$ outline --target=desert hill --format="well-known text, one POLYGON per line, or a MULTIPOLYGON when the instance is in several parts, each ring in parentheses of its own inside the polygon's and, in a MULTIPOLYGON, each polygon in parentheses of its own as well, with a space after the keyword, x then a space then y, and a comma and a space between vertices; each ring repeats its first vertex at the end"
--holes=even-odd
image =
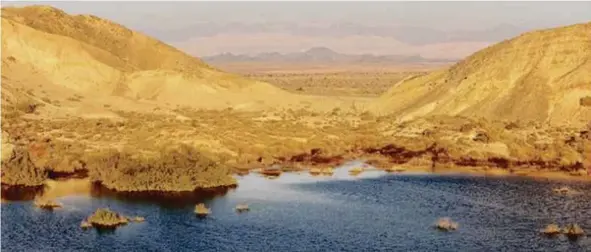
MULTIPOLYGON (((253 109, 281 104, 299 104, 301 100, 312 99, 292 95, 269 84, 252 80, 217 70, 197 59, 159 41, 110 21, 90 15, 70 15, 56 8, 45 6, 29 6, 20 8, 8 7, 2 9, 2 70, 4 100, 10 103, 11 99, 18 96, 56 101, 66 107, 78 107, 77 111, 69 111, 75 113, 100 112, 104 103, 121 109, 130 107, 145 108, 167 105, 173 107, 177 105, 213 109, 232 107, 246 109, 253 109)), ((45 106, 46 111, 57 106, 45 106)))
POLYGON ((513 39, 507 40, 482 50, 470 56, 446 70, 434 72, 427 75, 402 81, 394 86, 370 106, 377 112, 398 114, 403 120, 426 115, 440 114, 484 117, 488 119, 519 120, 533 120, 556 124, 567 123, 583 123, 591 120, 591 107, 584 106, 585 97, 591 96, 591 22, 569 26, 526 33, 513 39))

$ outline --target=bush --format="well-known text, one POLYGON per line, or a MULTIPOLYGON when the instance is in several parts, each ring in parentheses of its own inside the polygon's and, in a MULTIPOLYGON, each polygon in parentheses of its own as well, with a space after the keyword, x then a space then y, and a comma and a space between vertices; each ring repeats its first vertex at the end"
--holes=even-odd
POLYGON ((591 96, 585 96, 587 97, 580 98, 580 105, 583 106, 591 107, 591 96))
POLYGON ((235 181, 230 175, 230 170, 227 166, 214 162, 212 158, 187 145, 178 145, 170 147, 164 147, 152 153, 138 153, 136 149, 119 151, 112 149, 100 152, 87 157, 86 161, 90 176, 93 181, 100 181, 105 187, 121 191, 192 191, 199 187, 205 188, 219 186, 234 185, 235 181))
POLYGON ((35 112, 38 106, 38 104, 34 102, 34 101, 30 99, 25 99, 27 100, 20 101, 16 103, 15 108, 20 111, 26 113, 31 114, 35 112))

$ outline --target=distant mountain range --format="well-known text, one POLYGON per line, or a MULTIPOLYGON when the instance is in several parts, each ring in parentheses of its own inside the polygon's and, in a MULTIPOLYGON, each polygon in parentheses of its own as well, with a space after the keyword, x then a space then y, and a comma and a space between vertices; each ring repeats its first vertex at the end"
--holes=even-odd
POLYGON ((455 59, 428 59, 424 58, 419 55, 385 55, 363 54, 343 54, 326 47, 314 47, 302 52, 287 53, 269 52, 260 53, 255 55, 224 53, 206 57, 202 57, 203 60, 210 63, 253 62, 286 63, 375 63, 445 63, 458 61, 455 59))

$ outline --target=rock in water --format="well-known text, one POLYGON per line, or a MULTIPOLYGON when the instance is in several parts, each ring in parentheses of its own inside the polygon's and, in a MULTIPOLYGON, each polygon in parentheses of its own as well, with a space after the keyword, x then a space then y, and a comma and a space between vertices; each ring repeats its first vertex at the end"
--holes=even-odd
POLYGON ((580 237, 584 235, 585 233, 584 231, 579 225, 575 224, 570 224, 566 226, 565 226, 563 230, 563 233, 568 237, 572 239, 575 239, 580 237))
POLYGON ((57 208, 61 208, 62 206, 62 204, 55 202, 51 200, 48 200, 36 199, 34 203, 38 208, 49 210, 53 210, 57 208))
POLYGON ((197 204, 194 211, 197 216, 201 218, 203 218, 210 214, 210 210, 204 205, 206 204, 200 203, 198 204, 197 204))
POLYGON ((364 169, 360 167, 357 167, 353 168, 349 170, 349 174, 354 176, 357 175, 358 175, 364 171, 364 169))
POLYGON ((84 229, 91 228, 92 226, 92 224, 85 220, 83 220, 80 225, 80 227, 84 229))
POLYGON ((440 218, 436 223, 436 228, 443 231, 450 231, 458 229, 458 225, 457 223, 452 221, 450 218, 446 217, 442 218, 440 218))
POLYGON ((245 212, 250 210, 248 205, 246 204, 238 204, 235 209, 236 209, 237 212, 242 213, 240 212, 245 212))
POLYGON ((322 169, 322 174, 326 176, 331 176, 335 173, 334 172, 333 168, 329 167, 328 167, 324 169, 322 169))
POLYGON ((277 177, 281 175, 282 173, 281 169, 276 167, 269 167, 271 168, 266 168, 261 171, 261 175, 262 174, 270 178, 277 177))
POLYGON ((90 223, 93 226, 99 228, 115 228, 121 225, 127 224, 129 220, 126 217, 114 212, 107 208, 98 208, 92 215, 87 218, 86 222, 90 223))
POLYGON ((548 224, 545 229, 542 230, 542 233, 550 236, 560 234, 561 231, 559 226, 555 224, 548 224))
POLYGON ((309 171, 309 172, 312 176, 316 176, 321 174, 322 172, 323 171, 319 168, 311 168, 309 171))
POLYGON ((553 191, 555 193, 565 195, 571 195, 578 194, 579 192, 566 186, 565 186, 558 188, 554 188, 553 191))

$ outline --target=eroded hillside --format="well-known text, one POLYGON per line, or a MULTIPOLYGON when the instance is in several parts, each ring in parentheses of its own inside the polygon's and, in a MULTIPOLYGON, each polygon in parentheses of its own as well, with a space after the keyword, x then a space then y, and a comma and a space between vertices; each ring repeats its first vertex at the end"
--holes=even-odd
POLYGON ((497 44, 476 53, 448 69, 417 77, 397 84, 372 105, 376 112, 398 114, 403 120, 433 114, 461 115, 491 119, 532 120, 556 124, 567 123, 584 124, 591 119, 591 107, 583 105, 585 97, 591 96, 591 22, 564 27, 531 32, 497 44))
MULTIPOLYGON (((133 110, 137 107, 169 106, 173 108, 177 105, 199 108, 222 109, 229 107, 240 109, 259 109, 287 105, 300 106, 307 101, 313 101, 319 98, 295 96, 269 84, 247 79, 240 76, 216 70, 197 59, 159 41, 110 21, 90 15, 70 15, 56 8, 44 6, 31 6, 20 8, 2 8, 2 73, 4 93, 16 93, 23 90, 31 92, 27 96, 43 97, 63 103, 69 103, 69 98, 79 96, 80 104, 69 113, 87 114, 92 111, 98 114, 109 114, 101 108, 104 103, 115 104, 119 107, 133 110)), ((335 101, 332 106, 338 105, 341 101, 335 101)))

